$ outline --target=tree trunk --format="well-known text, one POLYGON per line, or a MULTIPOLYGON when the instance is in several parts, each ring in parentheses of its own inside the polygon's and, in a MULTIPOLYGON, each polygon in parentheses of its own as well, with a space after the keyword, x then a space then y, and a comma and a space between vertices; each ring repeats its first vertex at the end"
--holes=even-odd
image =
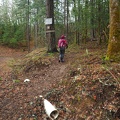
POLYGON ((118 61, 116 60, 120 61, 120 0, 110 0, 110 5, 109 3, 110 7, 110 28, 109 37, 109 41, 107 53, 108 58, 113 60, 118 61))
MULTIPOLYGON (((75 13, 76 11, 76 0, 73 0, 74 4, 74 11, 75 13)), ((77 26, 77 18, 76 13, 75 14, 75 29, 77 26)), ((75 32, 75 39, 76 41, 75 41, 77 45, 77 31, 76 29, 75 32)))
POLYGON ((29 0, 27 2, 28 7, 27 10, 27 16, 26 14, 27 18, 27 33, 26 38, 27 36, 27 42, 28 52, 30 52, 30 31, 29 18, 29 3, 30 5, 29 0))
POLYGON ((46 25, 46 37, 48 44, 48 52, 56 52, 57 51, 55 38, 55 34, 54 21, 54 4, 53 0, 48 0, 46 1, 46 5, 47 13, 46 11, 47 18, 52 18, 52 24, 46 25))
MULTIPOLYGON (((35 23, 35 44, 34 45, 36 49, 38 46, 38 24, 39 26, 38 22, 38 18, 35 23)), ((39 10, 37 6, 36 12, 36 16, 38 16, 38 12, 39 10)))
POLYGON ((64 35, 66 32, 66 2, 68 1, 64 0, 64 35))
POLYGON ((34 45, 36 49, 38 46, 38 23, 39 22, 35 23, 35 41, 34 39, 35 44, 34 45))
POLYGON ((84 18, 85 16, 85 21, 84 34, 84 42, 85 44, 87 39, 88 35, 87 37, 88 31, 88 19, 87 21, 88 13, 88 0, 85 0, 85 14, 84 18))
POLYGON ((75 16, 75 30, 76 28, 75 33, 76 44, 80 45, 78 44, 80 44, 79 36, 80 28, 78 27, 78 23, 80 23, 80 0, 76 1, 77 0, 73 0, 74 4, 74 8, 75 16), (78 7, 76 6, 78 3, 78 7))
POLYGON ((101 40, 101 1, 98 1, 98 39, 100 45, 102 41, 101 40))
MULTIPOLYGON (((78 23, 82 24, 80 23, 81 19, 80 21, 81 18, 80 15, 81 17, 81 9, 80 0, 78 0, 78 23)), ((80 45, 80 25, 79 28, 77 30, 77 44, 80 45)))
POLYGON ((66 26, 67 24, 66 29, 66 36, 68 40, 68 29, 69 25, 68 27, 69 23, 68 25, 69 12, 69 1, 67 0, 67 21, 66 19, 67 23, 66 26))

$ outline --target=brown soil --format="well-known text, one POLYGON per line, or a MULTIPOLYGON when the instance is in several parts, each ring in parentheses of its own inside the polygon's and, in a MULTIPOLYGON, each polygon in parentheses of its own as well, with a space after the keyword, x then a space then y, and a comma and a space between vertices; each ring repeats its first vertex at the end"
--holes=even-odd
MULTIPOLYGON (((89 52, 93 54, 86 55, 82 54, 87 53, 84 48, 79 51, 75 51, 71 52, 68 50, 66 54, 64 63, 58 63, 58 53, 51 59, 49 64, 45 65, 41 65, 37 64, 37 65, 31 67, 27 66, 23 73, 16 74, 16 70, 12 70, 10 66, 11 62, 19 58, 19 59, 24 60, 24 56, 28 53, 19 51, 21 50, 16 50, 4 47, 0 47, 0 52, 1 50, 0 57, 0 120, 49 120, 46 114, 43 106, 43 102, 39 95, 42 95, 53 104, 58 108, 60 114, 58 120, 107 120, 109 115, 109 120, 115 120, 119 119, 120 105, 120 87, 118 83, 117 83, 119 79, 120 75, 120 63, 109 65, 112 69, 107 71, 100 66, 104 63, 103 62, 96 52, 96 49, 90 49, 89 52), (25 79, 29 79, 29 82, 24 82, 25 79), (108 84, 104 82, 107 80, 108 84)), ((103 51, 98 49, 99 54, 103 54, 103 51)))
MULTIPOLYGON (((0 119, 3 120, 3 119, 8 120, 13 119, 11 120, 24 119, 30 119, 30 120, 34 119, 34 116, 32 116, 31 111, 29 107, 33 107, 29 105, 33 103, 34 103, 36 97, 40 96, 38 95, 42 95, 44 96, 43 92, 46 91, 48 91, 60 81, 65 75, 68 70, 69 63, 58 63, 58 58, 56 57, 49 66, 42 67, 40 66, 39 70, 29 70, 29 72, 27 72, 20 74, 17 77, 14 72, 14 70, 13 72, 10 66, 9 68, 9 64, 14 60, 19 59, 23 59, 23 56, 28 53, 26 52, 22 52, 19 50, 15 50, 10 48, 4 47, 1 46, 0 51, 1 51, 0 56, 0 79, 1 77, 0 85, 1 83, 0 92, 0 119), (24 82, 25 79, 30 79, 30 82, 24 82)), ((38 115, 39 119, 39 120, 43 117, 40 115, 38 115)))

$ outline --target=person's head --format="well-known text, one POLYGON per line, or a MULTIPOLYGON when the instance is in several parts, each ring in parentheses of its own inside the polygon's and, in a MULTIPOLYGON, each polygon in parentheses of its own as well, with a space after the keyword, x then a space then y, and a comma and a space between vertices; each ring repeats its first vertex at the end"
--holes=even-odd
POLYGON ((63 35, 62 34, 61 39, 65 39, 65 36, 63 35))

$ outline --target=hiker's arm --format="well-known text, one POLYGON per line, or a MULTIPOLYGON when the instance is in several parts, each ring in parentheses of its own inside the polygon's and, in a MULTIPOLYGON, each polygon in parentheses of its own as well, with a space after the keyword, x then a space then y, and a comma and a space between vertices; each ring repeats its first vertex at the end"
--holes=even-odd
POLYGON ((66 40, 65 39, 66 48, 68 48, 68 44, 66 40))

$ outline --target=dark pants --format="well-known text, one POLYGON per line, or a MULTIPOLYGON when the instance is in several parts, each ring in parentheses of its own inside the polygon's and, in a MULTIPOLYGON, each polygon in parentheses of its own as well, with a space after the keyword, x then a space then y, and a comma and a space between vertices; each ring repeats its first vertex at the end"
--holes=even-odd
POLYGON ((64 60, 65 48, 66 47, 60 47, 60 50, 59 61, 63 62, 64 60))

